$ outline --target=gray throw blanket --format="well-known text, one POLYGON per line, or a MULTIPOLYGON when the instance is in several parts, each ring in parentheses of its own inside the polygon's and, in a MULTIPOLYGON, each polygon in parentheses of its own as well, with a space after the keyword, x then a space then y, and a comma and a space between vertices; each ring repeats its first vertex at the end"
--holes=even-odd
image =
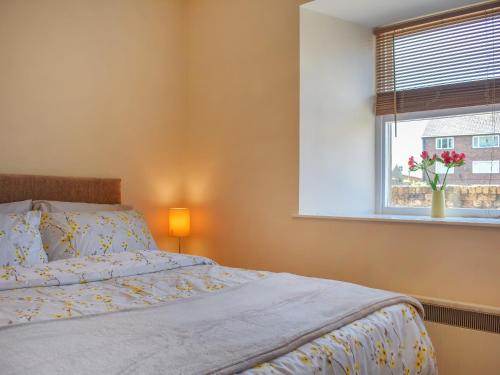
POLYGON ((410 297, 336 281, 308 278, 287 274, 273 274, 266 278, 224 290, 151 307, 62 320, 55 320, 0 328, 0 371, 2 375, 21 374, 54 375, 105 374, 230 374, 250 368, 260 363, 287 353, 310 341, 386 306, 407 301, 421 310, 419 303, 410 297))

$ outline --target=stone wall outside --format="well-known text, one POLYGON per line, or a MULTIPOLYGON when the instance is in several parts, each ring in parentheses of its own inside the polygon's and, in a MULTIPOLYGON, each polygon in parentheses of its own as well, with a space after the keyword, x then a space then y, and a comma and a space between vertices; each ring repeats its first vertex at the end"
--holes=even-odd
MULTIPOLYGON (((500 208, 500 185, 471 185, 467 186, 453 185, 448 185, 446 189, 446 207, 469 208, 500 208)), ((392 185, 391 190, 391 206, 419 207, 430 207, 432 200, 432 189, 427 186, 392 185)))

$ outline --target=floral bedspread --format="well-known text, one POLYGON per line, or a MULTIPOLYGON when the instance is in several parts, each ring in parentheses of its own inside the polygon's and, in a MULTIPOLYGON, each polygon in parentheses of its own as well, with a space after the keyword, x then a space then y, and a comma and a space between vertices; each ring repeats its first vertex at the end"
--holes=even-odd
MULTIPOLYGON (((223 267, 206 258, 189 256, 157 251, 139 251, 68 259, 48 263, 40 267, 26 268, 20 266, 0 267, 0 326, 22 324, 44 320, 68 318, 134 308, 139 308, 227 288, 265 277, 270 273, 223 267)), ((437 370, 434 350, 424 325, 415 308, 409 305, 398 304, 388 307, 334 331, 270 362, 261 364, 244 372, 250 374, 436 374, 437 370)))

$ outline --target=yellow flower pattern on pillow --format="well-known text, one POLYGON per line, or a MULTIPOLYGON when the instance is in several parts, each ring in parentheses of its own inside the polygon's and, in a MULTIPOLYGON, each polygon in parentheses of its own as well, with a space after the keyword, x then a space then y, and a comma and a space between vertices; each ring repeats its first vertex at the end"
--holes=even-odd
POLYGON ((43 213, 40 226, 44 247, 50 261, 62 259, 92 255, 102 255, 133 250, 153 250, 158 248, 142 215, 135 211, 101 211, 103 212, 89 213, 83 212, 43 213))
POLYGON ((47 255, 43 250, 41 236, 38 228, 40 221, 40 213, 32 211, 24 214, 0 214, 0 266, 11 266, 18 265, 28 267, 42 264, 47 262, 47 255))

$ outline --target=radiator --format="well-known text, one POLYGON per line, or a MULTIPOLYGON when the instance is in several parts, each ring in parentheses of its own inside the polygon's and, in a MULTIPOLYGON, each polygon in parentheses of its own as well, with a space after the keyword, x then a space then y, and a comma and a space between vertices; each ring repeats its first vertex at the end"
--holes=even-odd
POLYGON ((422 304, 425 311, 425 320, 432 322, 453 326, 481 331, 495 333, 500 333, 500 308, 489 306, 476 305, 419 296, 415 296, 422 304))

